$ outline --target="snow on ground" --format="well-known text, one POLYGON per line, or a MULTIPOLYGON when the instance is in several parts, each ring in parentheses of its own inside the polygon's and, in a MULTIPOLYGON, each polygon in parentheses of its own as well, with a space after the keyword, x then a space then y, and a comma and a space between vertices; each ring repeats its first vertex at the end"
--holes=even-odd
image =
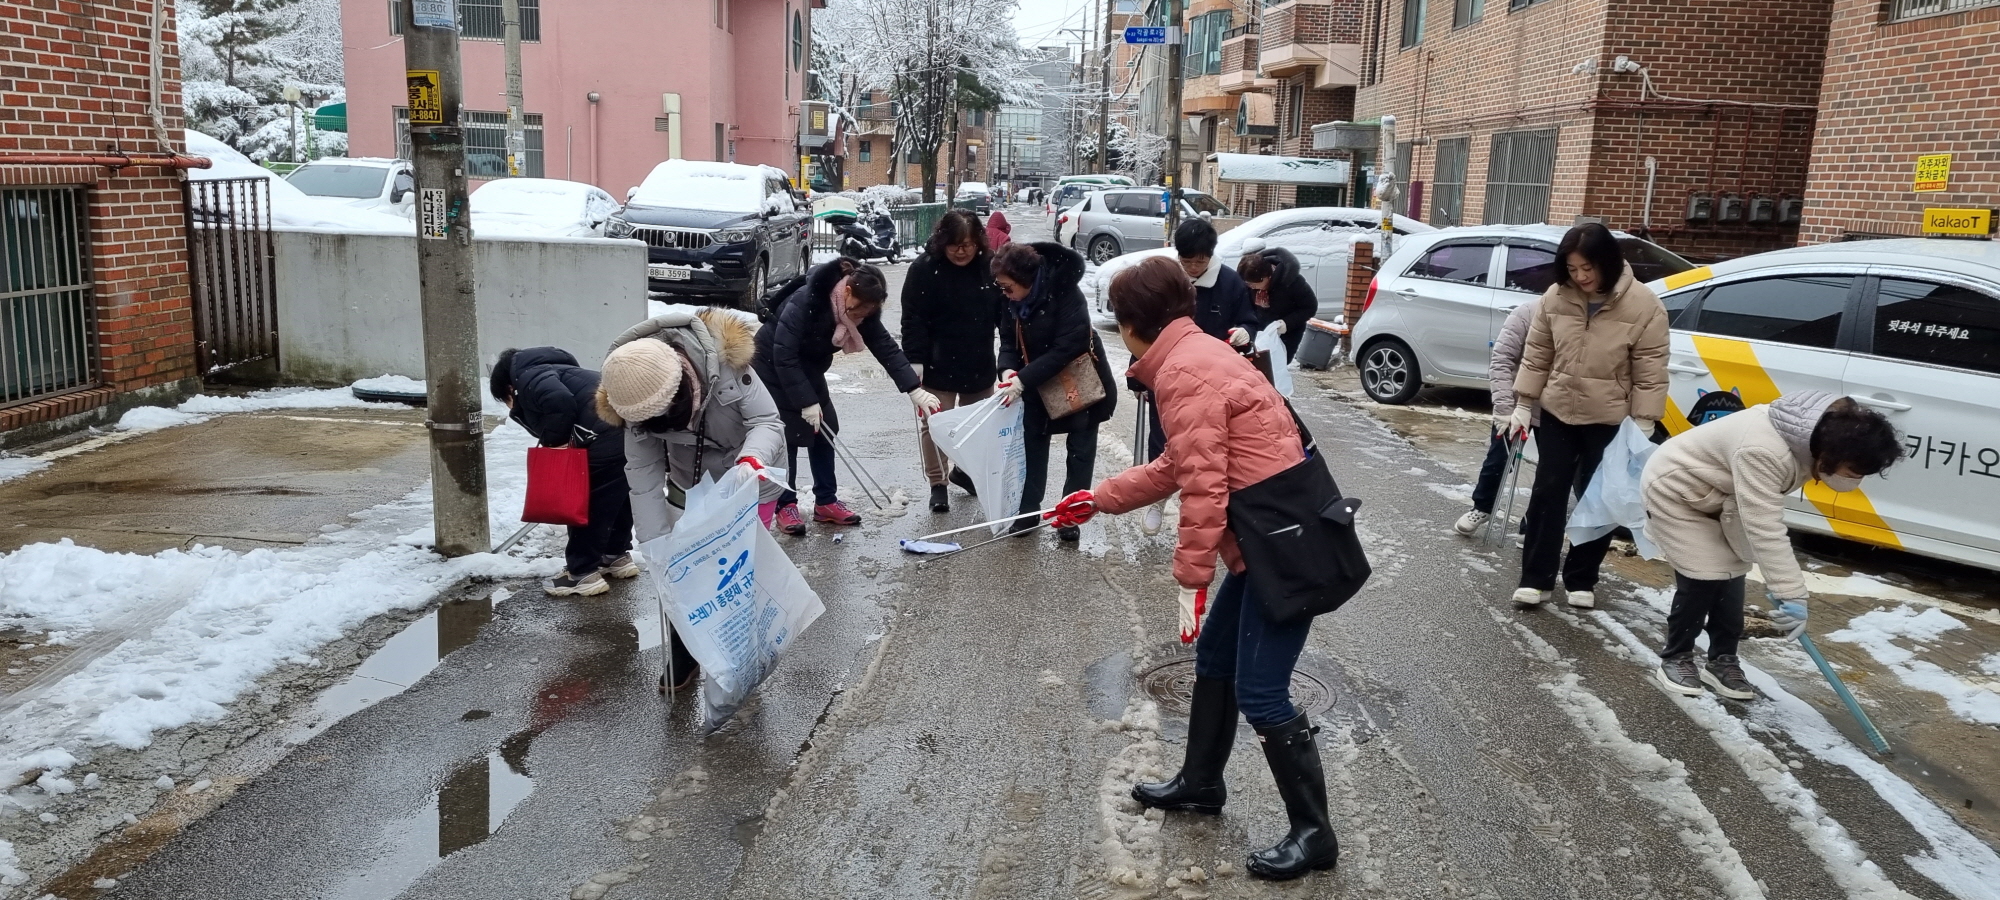
POLYGON ((9 887, 16 886, 27 883, 28 875, 18 867, 19 863, 11 842, 0 839, 0 886, 9 887))
MULTIPOLYGON (((144 406, 128 410, 116 425, 124 431, 146 431, 201 422, 219 414, 280 409, 320 409, 345 408, 406 409, 401 403, 371 403, 357 399, 350 388, 322 389, 296 388, 277 388, 243 396, 195 395, 175 408, 144 406)), ((422 383, 403 378, 421 389, 422 383)))
POLYGON ((49 462, 41 459, 0 454, 0 482, 4 482, 9 480, 27 475, 46 467, 49 462))
POLYGON ((385 374, 385 375, 357 380, 350 385, 350 393, 355 390, 409 394, 427 394, 427 385, 425 381, 410 378, 406 376, 385 374))
POLYGON ((1916 658, 1916 650, 1895 643, 1899 639, 1918 644, 1934 642, 1947 632, 1967 628, 1965 624, 1941 609, 1927 608, 1920 611, 1908 604, 1893 609, 1879 608, 1852 618, 1846 628, 1826 634, 1826 640, 1855 644, 1863 648, 1879 663, 1890 669, 1905 685, 1940 696, 1956 717, 1978 724, 2000 725, 2000 695, 1969 683, 1934 663, 1916 658))
MULTIPOLYGON (((378 613, 421 607, 466 576, 524 577, 553 574, 561 561, 478 554, 448 561, 424 549, 432 520, 428 483, 403 497, 352 516, 352 526, 294 548, 237 551, 201 546, 149 555, 110 553, 68 542, 31 545, 0 557, 0 617, 56 646, 117 629, 123 615, 148 607, 164 613, 151 628, 135 629, 111 650, 51 684, 32 686, 10 697, 0 713, 0 782, 11 783, 28 771, 47 769, 43 785, 13 790, 0 805, 30 808, 59 789, 67 772, 101 747, 144 748, 156 731, 222 717, 226 705, 268 673, 284 664, 311 664, 317 648, 378 613)), ((498 536, 515 528, 525 489, 525 454, 533 439, 509 421, 487 437, 490 528, 498 536)), ((362 406, 345 391, 269 392, 244 398, 197 398, 184 405, 202 414, 280 407, 285 397, 310 406, 362 406)))

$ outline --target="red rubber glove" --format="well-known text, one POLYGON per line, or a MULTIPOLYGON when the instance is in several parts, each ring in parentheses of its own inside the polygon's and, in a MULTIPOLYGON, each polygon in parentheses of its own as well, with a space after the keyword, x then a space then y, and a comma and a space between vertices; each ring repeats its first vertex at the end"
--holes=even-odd
POLYGON ((1058 527, 1076 527, 1089 521, 1097 511, 1092 492, 1088 490, 1081 490, 1064 497, 1044 518, 1058 527))
POLYGON ((1208 589, 1180 587, 1178 596, 1180 639, 1183 644, 1191 644, 1196 640, 1206 611, 1208 589))

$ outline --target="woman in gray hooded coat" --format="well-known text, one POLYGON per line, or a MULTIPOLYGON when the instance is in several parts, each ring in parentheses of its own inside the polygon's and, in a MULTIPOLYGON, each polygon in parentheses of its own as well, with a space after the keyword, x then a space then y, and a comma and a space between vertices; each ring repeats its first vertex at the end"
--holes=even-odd
MULTIPOLYGON (((710 309, 695 313, 673 311, 633 326, 615 340, 604 364, 595 402, 600 418, 624 432, 625 471, 637 541, 641 544, 670 532, 680 514, 666 496, 669 485, 683 491, 694 486, 704 474, 718 477, 739 463, 761 467, 785 457, 784 429, 775 402, 753 370, 755 327, 726 310, 710 309)), ((693 679, 696 667, 675 634, 673 639, 674 671, 683 685, 693 679)), ((782 485, 766 480, 759 495, 768 507, 784 489, 782 485)))

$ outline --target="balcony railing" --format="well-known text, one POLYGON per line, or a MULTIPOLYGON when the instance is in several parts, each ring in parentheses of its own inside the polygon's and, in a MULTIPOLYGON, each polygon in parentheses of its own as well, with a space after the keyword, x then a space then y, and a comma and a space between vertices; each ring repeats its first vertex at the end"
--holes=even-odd
POLYGON ((1940 15, 1987 7, 2000 6, 2000 0, 1891 0, 1891 20, 1896 21, 1940 15))

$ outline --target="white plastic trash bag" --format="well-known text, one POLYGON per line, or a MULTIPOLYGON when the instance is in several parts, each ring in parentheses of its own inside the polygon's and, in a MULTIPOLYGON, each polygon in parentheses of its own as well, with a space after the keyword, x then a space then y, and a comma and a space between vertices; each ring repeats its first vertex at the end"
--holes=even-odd
POLYGON ((1632 531, 1638 552, 1646 559, 1659 559, 1661 553, 1645 532, 1646 512, 1640 487, 1641 476, 1648 460, 1657 447, 1651 443, 1643 428, 1628 417, 1605 450, 1600 465, 1571 515, 1567 527, 1567 534, 1571 544, 1580 544, 1603 537, 1621 525, 1632 531))
POLYGON ((1289 359, 1281 336, 1267 326, 1258 332, 1254 340, 1255 349, 1269 352, 1272 381, 1274 386, 1280 394, 1288 398, 1293 396, 1292 379, 1289 370, 1289 359))
POLYGON ((757 510, 760 481, 747 467, 734 467, 717 480, 705 478, 687 493, 685 510, 672 531, 641 546, 649 578, 665 599, 670 623, 702 667, 704 720, 711 732, 725 722, 776 665, 780 656, 824 610, 823 604, 760 521, 757 510))
MULTIPOLYGON (((931 414, 929 424, 933 441, 946 456, 973 480, 981 508, 986 518, 995 520, 1018 513, 1025 477, 1024 406, 1018 402, 1010 407, 1001 405, 999 396, 973 404, 931 414)), ((996 537, 1007 529, 1009 522, 999 522, 991 527, 996 537)))

